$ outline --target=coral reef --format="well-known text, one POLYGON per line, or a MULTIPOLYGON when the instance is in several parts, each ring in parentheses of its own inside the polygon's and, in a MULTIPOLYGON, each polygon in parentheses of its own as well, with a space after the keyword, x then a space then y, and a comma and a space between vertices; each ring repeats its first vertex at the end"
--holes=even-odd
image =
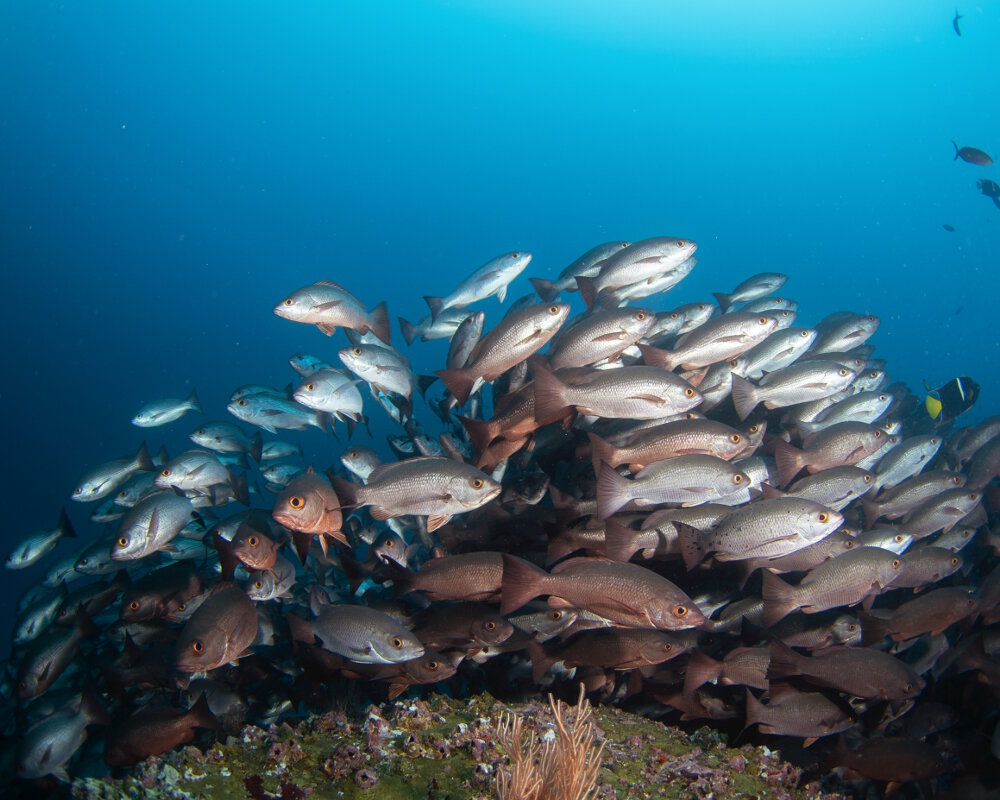
POLYGON ((666 798, 689 800, 752 798, 759 800, 834 800, 839 796, 821 792, 817 784, 800 786, 801 772, 765 748, 746 745, 737 749, 725 746, 717 732, 705 727, 690 734, 620 709, 579 705, 571 712, 559 703, 535 701, 505 705, 484 694, 461 700, 432 694, 427 700, 407 699, 370 707, 354 716, 340 710, 267 727, 245 726, 239 734, 201 750, 193 745, 147 761, 120 777, 76 779, 71 795, 78 800, 107 800, 125 797, 137 800, 300 800, 420 799, 441 800, 535 797, 528 792, 538 777, 524 785, 511 779, 511 767, 520 762, 525 772, 549 758, 540 775, 543 781, 559 770, 583 769, 585 780, 573 784, 593 789, 582 793, 541 794, 537 797, 666 798))

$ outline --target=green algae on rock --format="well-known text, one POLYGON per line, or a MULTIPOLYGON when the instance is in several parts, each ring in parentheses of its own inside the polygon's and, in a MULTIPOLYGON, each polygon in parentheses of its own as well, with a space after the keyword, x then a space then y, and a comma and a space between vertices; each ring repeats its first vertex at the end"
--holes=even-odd
MULTIPOLYGON (((496 727, 504 711, 520 715, 526 732, 534 732, 542 740, 553 737, 554 719, 549 703, 538 700, 506 705, 483 693, 462 701, 433 694, 425 700, 406 699, 370 707, 361 715, 335 711, 265 728, 248 725, 238 735, 202 751, 192 746, 144 762, 121 778, 77 779, 71 788, 74 799, 99 800, 125 797, 140 800, 258 800, 268 798, 330 800, 416 800, 488 799, 494 797, 497 770, 508 759, 495 740, 496 727)), ((604 742, 595 798, 648 798, 738 800, 834 800, 839 796, 820 792, 818 785, 799 786, 801 772, 764 747, 728 748, 717 733, 705 727, 692 734, 613 707, 593 706, 592 715, 597 741, 604 742)))

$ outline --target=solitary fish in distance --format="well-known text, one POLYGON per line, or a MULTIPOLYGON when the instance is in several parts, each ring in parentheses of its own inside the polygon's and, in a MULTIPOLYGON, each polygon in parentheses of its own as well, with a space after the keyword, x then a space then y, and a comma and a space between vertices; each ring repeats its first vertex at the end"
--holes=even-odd
POLYGON ((977 148, 966 146, 960 148, 953 139, 953 144, 955 148, 955 156, 953 160, 957 160, 960 158, 965 162, 981 166, 988 166, 993 164, 993 159, 985 152, 977 148))

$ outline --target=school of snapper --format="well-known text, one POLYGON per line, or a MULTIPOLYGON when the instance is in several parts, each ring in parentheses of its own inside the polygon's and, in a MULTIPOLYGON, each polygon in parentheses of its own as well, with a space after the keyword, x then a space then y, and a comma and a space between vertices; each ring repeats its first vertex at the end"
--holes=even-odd
MULTIPOLYGON (((581 682, 598 698, 677 720, 705 720, 734 734, 744 729, 822 750, 823 767, 890 788, 909 782, 946 784, 965 771, 994 776, 1000 752, 1000 543, 987 527, 999 507, 1000 416, 968 428, 932 427, 905 386, 893 384, 869 341, 880 324, 874 315, 836 311, 811 328, 796 326, 797 303, 776 295, 787 279, 777 272, 754 275, 726 294, 659 313, 636 304, 674 288, 697 265, 695 242, 658 236, 634 243, 611 241, 586 251, 554 280, 531 278, 538 295, 521 299, 489 330, 474 305, 494 295, 499 301, 532 260, 529 253, 507 253, 486 263, 444 297, 426 297, 431 313, 417 323, 399 319, 405 341, 450 339, 447 361, 435 376, 418 375, 391 341, 388 312, 326 279, 290 293, 273 312, 331 335, 342 328, 351 342, 328 360, 299 352, 289 359, 300 380, 287 390, 247 384, 234 391, 227 408, 239 421, 205 421, 189 434, 196 448, 172 457, 147 450, 88 469, 70 497, 96 506, 91 521, 113 524, 107 533, 58 563, 20 602, 2 691, 19 780, 68 780, 85 737, 102 737, 105 763, 122 768, 194 740, 197 729, 231 730, 243 720, 272 721, 295 711, 333 674, 384 685, 389 697, 434 683, 457 692, 482 682, 487 663, 501 664, 507 690, 581 682), (383 412, 401 427, 389 440, 397 459, 385 463, 355 435, 334 464, 304 465, 296 442, 261 436, 345 424, 349 433, 383 412), (423 402, 446 429, 434 439, 416 419, 423 402), (587 310, 574 316, 561 294, 579 291, 587 310)), ((32 534, 12 549, 7 568, 32 566, 75 532, 64 511, 55 529, 32 534)), ((184 400, 161 400, 140 410, 132 423, 155 428, 202 409, 194 391, 184 400)))

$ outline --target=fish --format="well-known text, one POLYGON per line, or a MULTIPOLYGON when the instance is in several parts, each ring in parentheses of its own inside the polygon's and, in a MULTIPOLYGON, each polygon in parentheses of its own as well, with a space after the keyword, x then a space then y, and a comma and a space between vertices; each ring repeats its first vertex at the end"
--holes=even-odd
POLYGON ((734 304, 748 302, 772 294, 787 282, 787 276, 781 273, 759 273, 743 281, 730 293, 713 293, 723 314, 727 313, 734 304))
POLYGON ((773 683, 769 691, 770 699, 766 707, 747 688, 745 697, 746 705, 746 728, 757 725, 761 733, 801 737, 806 748, 820 738, 842 732, 854 726, 854 721, 837 705, 820 693, 801 692, 787 688, 779 688, 773 683))
POLYGON ((794 611, 799 610, 811 614, 834 608, 854 605, 868 600, 888 586, 901 574, 905 559, 893 552, 876 547, 860 547, 853 549, 810 570, 797 586, 790 585, 773 573, 765 571, 763 577, 764 623, 770 627, 794 611))
POLYGON ((957 230, 952 225, 945 223, 943 225, 942 223, 942 228, 946 231, 952 233, 953 233, 957 230))
POLYGON ((267 393, 260 393, 232 398, 226 409, 239 419, 271 433, 277 433, 277 429, 305 430, 309 427, 315 427, 324 432, 327 432, 328 415, 323 412, 309 409, 295 401, 285 397, 267 393))
POLYGON ((777 318, 740 311, 727 314, 706 322, 678 339, 673 350, 667 351, 645 345, 639 345, 645 364, 672 370, 677 368, 692 369, 708 366, 716 362, 730 360, 744 353, 764 340, 777 329, 777 318))
POLYGON ((166 399, 152 402, 145 405, 140 409, 132 420, 132 424, 141 427, 158 427, 177 420, 183 416, 189 411, 201 412, 201 405, 194 388, 184 400, 174 399, 166 399))
POLYGON ((584 317, 567 327, 562 328, 550 346, 548 356, 549 365, 553 370, 588 366, 601 361, 617 358, 623 351, 640 340, 652 326, 656 317, 652 310, 641 308, 619 309, 598 311, 584 317))
POLYGON ((836 466, 849 466, 860 464, 864 459, 881 449, 888 438, 881 429, 869 424, 849 421, 838 423, 807 437, 802 448, 797 448, 778 438, 774 443, 774 455, 781 485, 787 486, 803 468, 814 474, 836 466))
POLYGON ((330 337, 338 328, 346 328, 364 334, 371 332, 385 344, 389 344, 391 334, 388 313, 384 302, 380 303, 369 313, 363 303, 345 288, 329 280, 321 280, 309 286, 299 289, 287 296, 273 308, 273 312, 280 317, 296 322, 313 325, 330 337))
MULTIPOLYGON (((394 348, 371 344, 361 344, 341 349, 338 353, 341 362, 360 379, 368 383, 372 390, 377 393, 397 396, 405 400, 404 414, 407 419, 412 413, 412 400, 415 390, 423 395, 429 385, 436 379, 432 376, 418 376, 412 371, 409 360, 394 348)), ((360 395, 357 402, 351 406, 353 415, 360 415, 360 395)))
POLYGON ((63 538, 76 538, 77 535, 64 508, 62 508, 56 528, 32 533, 20 541, 11 551, 5 563, 5 567, 9 569, 24 569, 37 563, 55 548, 63 538))
POLYGON ((480 311, 468 315, 451 338, 446 359, 446 369, 461 369, 467 365, 469 357, 481 338, 485 321, 485 313, 480 311))
POLYGON ((499 483, 473 466, 440 457, 419 457, 381 465, 371 473, 365 486, 357 486, 338 479, 334 479, 334 485, 345 506, 368 506, 372 517, 380 521, 404 515, 427 516, 428 531, 433 531, 445 524, 452 516, 478 508, 489 502, 501 492, 499 483))
MULTIPOLYGON (((884 736, 867 740, 856 750, 848 750, 842 739, 838 739, 833 751, 824 765, 827 769, 845 767, 854 775, 864 778, 886 782, 886 795, 893 793, 900 784, 917 781, 926 781, 945 771, 945 761, 935 747, 916 739, 884 736)), ((957 15, 954 24, 957 32, 957 15)))
POLYGON ((534 409, 536 423, 542 425, 564 418, 571 412, 598 417, 644 420, 661 420, 676 416, 697 406, 703 398, 692 385, 673 373, 658 367, 634 366, 611 370, 595 370, 576 376, 571 383, 566 383, 540 361, 534 365, 534 409))
POLYGON ((262 459, 263 442, 259 431, 255 432, 252 436, 248 436, 237 426, 228 422, 212 422, 201 426, 189 434, 189 439, 201 447, 221 453, 247 453, 254 461, 259 463, 262 459))
POLYGON ((287 442, 275 441, 271 441, 264 444, 261 451, 261 461, 268 461, 292 457, 296 455, 301 458, 304 456, 300 445, 287 442))
POLYGON ((549 574, 526 560, 504 553, 502 586, 501 613, 505 615, 516 610, 539 595, 550 595, 549 604, 556 608, 566 606, 592 612, 624 627, 644 627, 668 630, 679 630, 698 627, 705 618, 688 595, 667 579, 641 566, 595 558, 577 557, 561 562, 549 574))
POLYGON ((187 712, 171 707, 143 707, 112 728, 105 746, 104 758, 107 764, 114 767, 125 767, 137 764, 150 756, 155 756, 192 741, 195 735, 194 728, 218 729, 220 725, 212 713, 205 695, 202 695, 187 712))
POLYGON ((525 252, 509 252, 491 260, 463 280, 449 295, 442 297, 426 295, 424 299, 430 310, 432 319, 436 320, 445 310, 452 308, 463 308, 479 301, 495 295, 500 303, 504 302, 508 286, 528 265, 533 254, 525 252))
POLYGON ((401 596, 414 591, 419 591, 429 600, 480 602, 493 602, 499 599, 502 584, 503 564, 501 553, 490 551, 473 552, 433 558, 425 562, 417 573, 404 569, 393 570, 394 591, 401 596))
POLYGON ((107 462, 86 472, 73 490, 71 498, 79 502, 92 502, 108 496, 139 471, 149 472, 156 470, 144 441, 133 458, 128 457, 107 462))
POLYGON ((741 420, 745 420, 759 403, 763 402, 768 409, 781 408, 827 398, 847 388, 857 378, 857 373, 839 364, 806 360, 798 362, 767 374, 756 386, 748 380, 737 375, 732 377, 732 396, 737 413, 741 420))
POLYGON ((988 166, 993 164, 993 159, 985 152, 977 148, 966 146, 960 148, 953 139, 953 145, 955 149, 955 155, 954 160, 960 160, 979 166, 988 166))
POLYGON ((541 300, 547 303, 557 300, 562 291, 574 292, 578 291, 577 278, 581 276, 592 278, 598 274, 603 262, 620 250, 629 246, 630 242, 624 241, 613 241, 598 245, 590 249, 561 271, 556 281, 552 281, 535 277, 529 279, 541 300))
POLYGON ((70 626, 58 625, 50 626, 44 633, 33 640, 18 664, 16 689, 18 697, 22 700, 38 696, 47 690, 72 663, 78 652, 80 642, 84 639, 98 636, 100 632, 89 617, 83 611, 78 611, 70 626))
POLYGON ((480 339, 468 358, 468 365, 463 368, 437 370, 436 373, 460 404, 465 404, 471 395, 483 382, 491 383, 510 369, 525 360, 544 346, 556 333, 567 317, 570 307, 563 303, 553 303, 546 306, 530 306, 514 313, 507 317, 480 339))
POLYGON ((957 36, 961 37, 962 33, 959 25, 959 21, 963 18, 956 9, 952 22, 953 28, 957 36))
POLYGON ((211 497, 214 504, 222 492, 228 490, 245 505, 249 505, 249 496, 245 474, 237 475, 224 465, 213 452, 198 450, 189 450, 171 459, 160 471, 154 479, 154 486, 164 490, 173 489, 188 493, 195 496, 202 495, 211 497))
POLYGON ((891 610, 873 609, 861 618, 865 643, 874 643, 887 636, 898 642, 913 638, 924 633, 939 633, 956 623, 977 612, 980 605, 975 593, 967 587, 955 586, 934 589, 891 610))
POLYGON ((170 492, 161 492, 149 496, 138 503, 123 517, 110 552, 111 558, 116 561, 132 561, 145 558, 157 552, 171 549, 173 539, 193 520, 199 519, 190 500, 170 492))
POLYGON ((321 369, 330 368, 331 365, 319 357, 305 353, 295 353, 289 359, 290 366, 302 377, 308 377, 321 369))
POLYGON ((356 422, 364 419, 362 395, 357 388, 359 380, 351 378, 339 370, 329 367, 318 370, 310 375, 293 393, 294 400, 307 408, 326 413, 331 417, 343 421, 356 422))
POLYGON ((668 272, 679 267, 697 251, 697 244, 689 240, 672 237, 654 237, 636 242, 613 253, 602 264, 599 274, 593 278, 577 275, 577 285, 588 310, 593 308, 601 292, 622 288, 668 272))
POLYGON ((402 317, 398 317, 398 323, 402 334, 407 345, 412 345, 417 338, 425 342, 439 339, 452 338, 464 321, 473 313, 464 308, 450 308, 439 315, 436 319, 429 315, 423 318, 416 325, 402 317))
POLYGON ((227 663, 234 663, 245 654, 257 635, 258 619, 255 607, 242 588, 232 583, 220 583, 187 621, 178 636, 175 651, 174 666, 177 671, 183 673, 206 672, 227 663))
POLYGON ((324 648, 359 663, 387 664, 400 662, 420 657, 424 652, 424 646, 411 632, 386 614, 366 606, 354 605, 328 605, 321 609, 312 623, 312 629, 324 648))
POLYGON ((310 465, 305 473, 292 479, 282 493, 276 498, 272 513, 275 522, 291 530, 309 537, 316 536, 324 553, 328 551, 328 538, 346 545, 348 541, 342 530, 343 516, 340 496, 324 475, 317 474, 310 465))
POLYGON ((17 775, 22 780, 30 780, 51 775, 66 784, 71 780, 66 768, 69 761, 83 744, 87 737, 86 729, 92 725, 111 726, 111 719, 90 691, 84 691, 76 706, 55 711, 30 727, 17 743, 16 764, 17 775))
POLYGON ((720 458, 709 455, 695 454, 680 456, 651 464, 636 473, 633 479, 627 479, 606 464, 602 464, 597 479, 598 518, 606 519, 630 502, 642 507, 670 503, 683 506, 715 501, 748 486, 751 478, 736 466, 720 458))
POLYGON ((628 670, 660 664, 681 655, 689 648, 689 644, 676 636, 661 630, 637 628, 612 628, 584 632, 558 647, 543 645, 533 641, 529 643, 534 679, 538 683, 552 665, 561 661, 567 667, 597 667, 614 670, 628 670))

